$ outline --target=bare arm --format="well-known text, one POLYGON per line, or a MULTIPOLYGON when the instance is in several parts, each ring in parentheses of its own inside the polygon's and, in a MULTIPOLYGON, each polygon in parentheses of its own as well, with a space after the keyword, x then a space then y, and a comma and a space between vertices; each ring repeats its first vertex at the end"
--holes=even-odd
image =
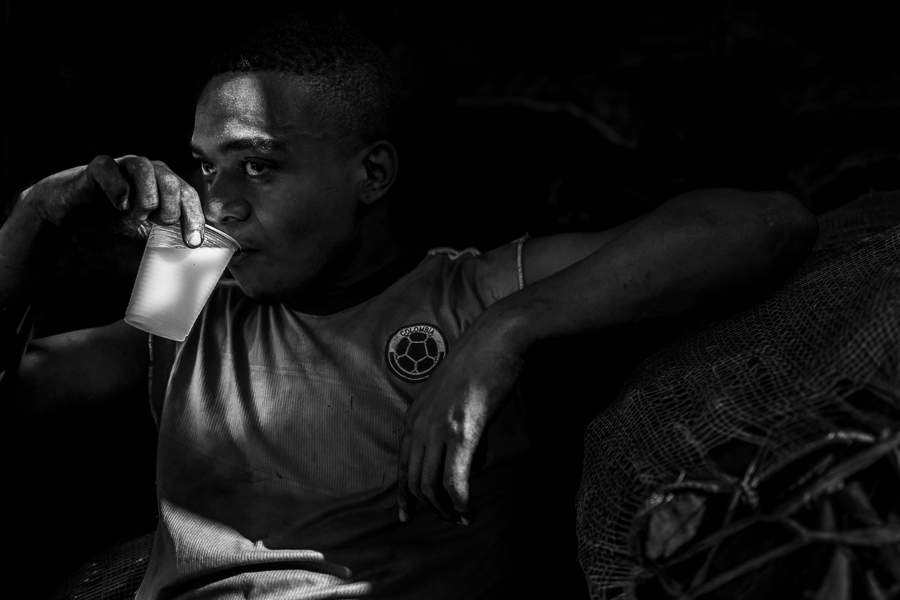
MULTIPOLYGON (((21 308, 27 305, 37 285, 55 261, 65 232, 87 213, 91 215, 126 215, 137 221, 151 219, 165 223, 181 222, 185 238, 195 247, 201 241, 191 235, 203 227, 203 213, 196 192, 176 176, 163 164, 132 156, 116 159, 102 155, 85 166, 58 173, 43 180, 22 194, 12 214, 0 230, 0 313, 6 321, 14 321, 21 308)), ((145 393, 148 356, 147 335, 120 322, 109 326, 59 335, 31 342, 19 367, 10 394, 19 409, 29 411, 86 402, 100 401, 125 393, 145 393)), ((3 384, 5 394, 10 384, 8 378, 3 384)))
POLYGON ((526 349, 539 340, 597 330, 676 313, 726 297, 751 292, 775 282, 798 266, 810 250, 818 231, 816 219, 794 198, 783 193, 755 193, 721 188, 680 195, 646 215, 607 232, 567 235, 531 240, 525 247, 524 261, 526 288, 490 306, 466 331, 408 411, 399 465, 401 521, 409 517, 414 496, 448 518, 459 518, 469 510, 468 481, 472 458, 486 424, 502 403, 518 375, 526 349), (449 495, 439 493, 442 486, 449 495))
POLYGON ((73 409, 125 397, 146 399, 149 355, 148 346, 148 334, 128 325, 120 320, 110 325, 41 338, 30 343, 23 358, 10 394, 18 413, 38 416, 55 411, 73 409))
POLYGON ((794 197, 778 192, 757 193, 730 189, 700 190, 675 197, 647 215, 609 232, 587 236, 573 252, 568 235, 534 240, 526 246, 524 258, 526 282, 530 284, 525 290, 498 303, 509 319, 526 319, 529 345, 534 340, 592 329, 600 329, 644 319, 675 314, 708 302, 769 286, 796 268, 809 252, 819 231, 816 219, 794 197))

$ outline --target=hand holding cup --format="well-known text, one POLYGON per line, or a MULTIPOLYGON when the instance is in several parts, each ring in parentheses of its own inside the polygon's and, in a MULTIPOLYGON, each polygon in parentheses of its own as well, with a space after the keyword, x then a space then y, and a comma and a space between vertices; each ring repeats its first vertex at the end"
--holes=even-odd
POLYGON ((68 223, 82 209, 105 202, 135 221, 150 221, 163 225, 180 224, 183 240, 188 247, 199 247, 203 241, 205 220, 202 206, 197 191, 171 171, 164 163, 137 156, 129 155, 115 159, 101 154, 88 164, 52 175, 42 180, 23 194, 23 199, 32 205, 44 221, 59 226, 68 223))

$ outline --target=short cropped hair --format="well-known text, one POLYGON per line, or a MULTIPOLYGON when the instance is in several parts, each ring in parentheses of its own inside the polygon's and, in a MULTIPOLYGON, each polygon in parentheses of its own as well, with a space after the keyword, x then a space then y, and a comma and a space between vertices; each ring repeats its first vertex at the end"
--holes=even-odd
POLYGON ((225 47, 211 61, 205 79, 229 72, 278 72, 300 76, 309 88, 319 107, 321 120, 344 141, 345 148, 351 151, 379 139, 392 137, 398 101, 393 65, 382 51, 365 36, 340 22, 311 19, 298 15, 289 15, 273 20, 225 47))

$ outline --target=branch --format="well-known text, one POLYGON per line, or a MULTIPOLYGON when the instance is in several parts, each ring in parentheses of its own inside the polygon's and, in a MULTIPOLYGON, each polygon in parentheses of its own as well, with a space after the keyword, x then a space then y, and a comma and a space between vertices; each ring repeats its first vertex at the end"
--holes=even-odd
POLYGON ((611 144, 635 150, 638 146, 636 142, 623 136, 597 116, 585 110, 570 102, 553 102, 536 100, 531 98, 514 96, 497 96, 495 97, 460 97, 455 101, 461 106, 479 108, 515 107, 543 113, 565 113, 585 123, 591 128, 598 132, 611 144))

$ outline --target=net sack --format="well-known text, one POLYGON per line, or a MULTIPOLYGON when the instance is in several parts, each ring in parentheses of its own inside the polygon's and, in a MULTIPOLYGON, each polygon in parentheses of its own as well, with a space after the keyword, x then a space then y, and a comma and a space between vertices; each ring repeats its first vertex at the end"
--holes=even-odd
POLYGON ((80 567, 61 583, 51 595, 49 600, 133 600, 146 571, 154 536, 152 532, 115 544, 80 567))
POLYGON ((900 193, 872 194, 820 218, 821 236, 811 256, 786 284, 764 301, 728 318, 695 323, 641 360, 609 407, 585 428, 582 480, 576 500, 578 556, 592 598, 709 598, 824 597, 823 590, 842 590, 877 599, 900 592, 900 372, 900 193))

